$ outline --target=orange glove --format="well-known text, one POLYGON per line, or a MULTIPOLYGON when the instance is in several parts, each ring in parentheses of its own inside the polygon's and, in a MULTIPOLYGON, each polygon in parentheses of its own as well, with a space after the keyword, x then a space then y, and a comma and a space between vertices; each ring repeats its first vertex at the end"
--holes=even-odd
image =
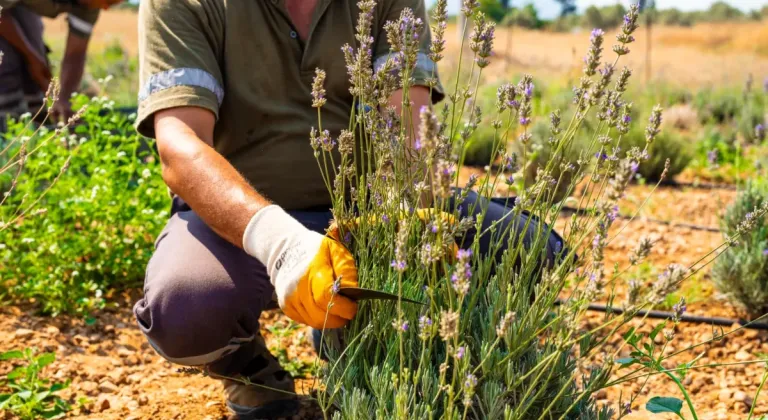
POLYGON ((243 249, 264 264, 277 294, 279 305, 286 315, 296 321, 317 329, 342 327, 356 315, 357 303, 343 296, 333 294, 332 289, 335 281, 339 278, 341 287, 357 287, 358 281, 354 257, 341 243, 334 239, 309 230, 279 207, 273 204, 260 210, 254 215, 246 228, 243 239, 243 249))

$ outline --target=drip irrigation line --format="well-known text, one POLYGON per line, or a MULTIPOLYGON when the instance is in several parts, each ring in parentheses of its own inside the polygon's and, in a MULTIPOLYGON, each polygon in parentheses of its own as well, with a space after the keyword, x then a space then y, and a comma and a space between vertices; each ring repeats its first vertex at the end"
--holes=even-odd
POLYGON ((661 186, 668 187, 676 189, 691 188, 697 189, 718 190, 724 190, 735 191, 739 188, 735 185, 731 184, 721 184, 702 182, 679 182, 672 180, 665 180, 660 183, 661 186))
MULTIPOLYGON (((643 221, 670 226, 687 228, 693 230, 706 231, 716 233, 722 232, 719 228, 680 222, 667 221, 658 219, 644 217, 640 218, 635 216, 635 220, 643 221)), ((585 216, 590 215, 589 211, 586 209, 567 206, 562 206, 562 212, 575 213, 581 216, 585 216)), ((616 217, 625 220, 633 220, 632 216, 629 216, 620 214, 616 217)))
MULTIPOLYGON (((720 326, 733 326, 735 323, 748 329, 763 330, 768 330, 768 323, 764 322, 755 322, 750 324, 749 321, 742 319, 735 319, 720 317, 711 317, 683 314, 680 318, 680 322, 697 323, 702 323, 720 326)), ((645 317, 655 319, 665 319, 670 320, 675 316, 674 312, 654 310, 639 310, 633 317, 645 317)), ((615 307, 611 307, 601 304, 590 304, 587 308, 588 311, 618 314, 623 314, 625 310, 615 307)), ((562 299, 557 299, 555 303, 558 306, 564 303, 562 299)))

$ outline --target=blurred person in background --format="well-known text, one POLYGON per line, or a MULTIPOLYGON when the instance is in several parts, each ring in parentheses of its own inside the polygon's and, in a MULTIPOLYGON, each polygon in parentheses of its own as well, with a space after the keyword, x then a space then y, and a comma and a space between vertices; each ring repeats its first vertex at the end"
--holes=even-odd
MULTIPOLYGON (((66 12, 69 30, 60 71, 60 94, 51 111, 54 121, 68 119, 72 114, 70 98, 80 85, 84 70, 89 40, 95 23, 101 11, 124 0, 0 0, 0 95, 0 132, 4 131, 4 126, 8 117, 17 117, 26 112, 35 113, 45 102, 45 94, 53 77, 48 54, 49 50, 43 39, 43 16, 54 18, 66 12)), ((41 120, 46 116, 42 113, 41 120)))

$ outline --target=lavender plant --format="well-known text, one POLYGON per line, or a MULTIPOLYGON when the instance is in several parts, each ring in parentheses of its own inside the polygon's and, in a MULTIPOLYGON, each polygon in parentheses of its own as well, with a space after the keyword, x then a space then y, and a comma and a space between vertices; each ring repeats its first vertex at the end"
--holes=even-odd
MULTIPOLYGON (((355 254, 361 286, 424 302, 423 306, 405 302, 361 301, 356 318, 340 333, 340 348, 328 341, 318 397, 323 413, 336 419, 403 418, 605 419, 617 413, 610 407, 598 407, 590 394, 608 385, 614 367, 613 354, 606 354, 601 365, 586 365, 610 336, 617 333, 638 310, 659 304, 699 267, 670 266, 649 290, 641 290, 638 282, 630 282, 623 315, 608 315, 601 326, 584 332, 579 325, 590 301, 615 299, 609 291, 629 268, 648 256, 652 243, 643 240, 630 257, 625 270, 604 267, 604 247, 618 235, 612 229, 624 191, 648 155, 660 130, 661 108, 654 108, 645 130, 645 144, 622 150, 622 137, 630 130, 632 105, 624 99, 632 71, 617 64, 630 50, 639 12, 634 5, 623 19, 609 63, 602 64, 607 36, 601 29, 593 30, 582 77, 574 91, 572 111, 553 113, 549 121, 551 151, 532 179, 521 175, 532 159, 526 146, 513 154, 510 144, 528 145, 531 140, 533 76, 499 87, 496 106, 490 116, 475 106, 480 79, 492 56, 494 26, 477 9, 477 1, 464 0, 461 12, 474 21, 466 54, 472 54, 468 72, 460 56, 457 81, 442 109, 421 108, 418 128, 407 123, 411 110, 409 95, 425 18, 407 9, 385 28, 392 51, 389 60, 377 73, 370 70, 371 17, 375 1, 361 0, 356 47, 343 46, 354 102, 349 128, 334 136, 319 125, 309 134, 333 203, 335 226, 329 231, 355 254), (469 189, 489 198, 502 185, 515 199, 507 217, 519 221, 524 214, 534 214, 541 223, 525 222, 535 230, 530 242, 522 241, 497 221, 487 220, 489 201, 466 202, 469 189), (459 183, 465 149, 478 127, 489 124, 494 132, 492 152, 484 175, 459 183), (558 189, 571 196, 579 184, 578 206, 589 210, 587 215, 561 219, 558 189), (542 264, 547 258, 547 237, 556 225, 565 241, 552 264, 542 264), (395 89, 403 89, 402 112, 384 106, 395 89), (480 237, 491 236, 490 252, 481 252, 480 237), (581 129, 588 117, 598 121, 586 133, 581 129), (459 206, 472 206, 471 217, 462 218, 459 206), (464 240, 474 230, 473 241, 464 240)), ((445 0, 438 0, 433 17, 431 59, 438 63, 444 54, 445 0)), ((321 114, 324 71, 318 70, 313 89, 314 105, 321 114)), ((435 74, 429 83, 431 90, 439 83, 435 74)))
POLYGON ((712 278, 719 291, 725 295, 750 318, 756 318, 768 312, 768 221, 765 216, 761 217, 754 210, 765 205, 768 200, 768 187, 762 179, 750 180, 739 193, 734 203, 729 206, 721 221, 723 233, 727 237, 750 228, 729 249, 725 250, 713 266, 712 278), (749 220, 749 226, 743 226, 745 220, 749 220))

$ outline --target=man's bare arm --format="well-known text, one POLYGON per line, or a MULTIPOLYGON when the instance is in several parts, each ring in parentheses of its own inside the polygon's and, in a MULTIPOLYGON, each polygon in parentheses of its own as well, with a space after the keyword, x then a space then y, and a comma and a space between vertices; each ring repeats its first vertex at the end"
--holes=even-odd
MULTIPOLYGON (((410 142, 410 146, 413 146, 417 138, 418 130, 420 123, 420 111, 423 106, 431 106, 430 95, 429 88, 422 86, 413 86, 409 88, 410 109, 411 113, 406 113, 405 118, 404 125, 408 130, 407 135, 410 142)), ((389 100, 389 105, 394 107, 397 115, 401 115, 403 100, 403 92, 401 88, 393 92, 389 100)))
MULTIPOLYGON (((412 86, 409 90, 410 108, 410 112, 406 112, 404 116, 405 118, 404 125, 407 129, 406 136, 410 147, 413 147, 418 137, 419 127, 421 123, 420 116, 420 112, 423 106, 431 106, 431 101, 429 89, 423 86, 412 86)), ((397 89, 391 96, 389 100, 389 105, 395 108, 397 115, 402 115, 401 113, 403 102, 403 93, 402 89, 397 89)), ((433 203, 431 189, 427 189, 419 200, 419 207, 430 207, 433 203)), ((429 168, 430 172, 434 172, 434 168, 429 168)))
POLYGON ((33 79, 42 90, 46 90, 51 79, 51 75, 46 60, 32 45, 11 15, 10 10, 0 11, 0 36, 9 42, 23 57, 28 66, 28 70, 33 79))
MULTIPOLYGON (((70 32, 68 36, 61 66, 60 83, 60 96, 59 100, 63 103, 68 105, 70 100, 71 94, 77 90, 83 77, 87 53, 89 38, 77 35, 70 32)), ((69 111, 69 107, 67 106, 67 110, 69 111)))
POLYGON ((155 114, 154 121, 157 143, 161 159, 163 179, 172 191, 183 199, 209 227, 222 237, 239 247, 243 247, 243 235, 248 224, 254 214, 271 203, 255 191, 232 165, 212 147, 215 118, 213 113, 205 109, 194 107, 183 107, 160 111, 155 114))

